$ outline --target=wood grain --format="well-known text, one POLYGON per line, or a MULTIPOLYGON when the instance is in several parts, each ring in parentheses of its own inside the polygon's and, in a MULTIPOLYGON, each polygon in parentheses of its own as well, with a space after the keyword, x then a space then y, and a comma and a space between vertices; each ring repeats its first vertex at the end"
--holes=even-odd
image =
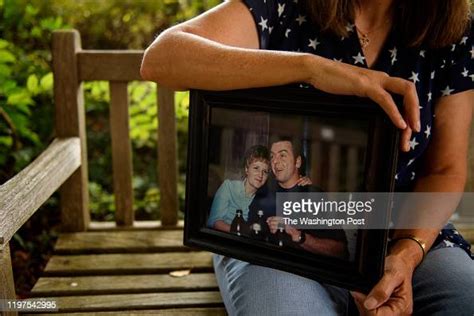
MULTIPOLYGON (((126 310, 128 311, 121 310, 119 314, 124 316, 131 315, 136 315, 149 314, 159 316, 223 316, 227 315, 225 308, 221 307, 210 307, 208 308, 190 308, 168 309, 136 310, 126 310)), ((117 311, 110 312, 101 312, 83 313, 79 312, 75 313, 55 313, 54 315, 60 316, 64 316, 68 315, 73 316, 96 316, 117 315, 117 311)), ((36 314, 30 314, 33 315, 38 315, 36 314)))
POLYGON ((164 226, 169 225, 176 225, 177 221, 178 204, 177 191, 177 138, 175 120, 175 115, 174 92, 163 87, 158 87, 158 118, 159 122, 158 131, 158 175, 161 201, 160 202, 161 221, 164 226))
POLYGON ((122 252, 126 253, 176 251, 183 251, 192 250, 183 245, 183 232, 181 228, 178 230, 165 230, 133 231, 119 231, 91 232, 71 233, 61 234, 56 242, 55 251, 56 254, 74 254, 97 253, 113 253, 122 252))
POLYGON ((127 227, 122 226, 118 227, 115 222, 110 221, 104 222, 91 221, 89 227, 89 231, 106 231, 121 230, 119 231, 128 230, 168 230, 183 229, 184 225, 184 220, 178 220, 177 224, 173 226, 162 226, 161 221, 157 220, 143 220, 139 221, 135 220, 133 226, 127 227))
POLYGON ((212 271, 212 260, 211 253, 205 252, 189 252, 177 253, 133 254, 105 254, 83 255, 56 255, 51 258, 45 270, 45 275, 50 276, 110 275, 131 274, 142 274, 167 272, 175 270, 188 269, 192 269, 192 271, 212 271))
POLYGON ((55 120, 56 133, 57 137, 79 137, 81 148, 81 166, 64 184, 60 189, 62 226, 65 231, 85 231, 90 221, 90 216, 88 206, 89 201, 88 190, 88 176, 87 149, 85 129, 85 122, 84 101, 82 84, 78 76, 77 58, 77 54, 81 49, 80 34, 74 30, 62 30, 53 32, 52 43, 52 47, 54 82, 55 120))
POLYGON ((135 293, 158 292, 197 291, 217 290, 217 283, 214 274, 210 273, 192 273, 183 277, 173 277, 168 274, 134 275, 114 276, 91 276, 69 277, 42 277, 35 285, 30 296, 38 297, 47 296, 97 295, 112 294, 135 293))
POLYGON ((141 80, 140 71, 141 61, 143 57, 143 51, 139 50, 81 50, 78 54, 79 79, 85 81, 99 80, 118 81, 126 81, 141 80))
MULTIPOLYGON (((7 244, 0 248, 0 299, 16 299, 14 280, 13 278, 12 265, 10 253, 10 249, 8 244, 7 244)), ((17 315, 17 312, 2 312, 2 315, 17 315)))
POLYGON ((60 186, 80 165, 80 141, 78 137, 70 137, 72 138, 55 139, 47 148, 44 152, 25 168, 12 178, 0 187, 0 235, 5 245, 16 232, 34 213, 60 186))
POLYGON ((113 175, 113 182, 116 212, 115 213, 115 219, 118 226, 132 226, 134 221, 133 202, 132 175, 132 152, 129 131, 129 122, 127 82, 110 82, 110 124, 112 147, 113 175))
POLYGON ((72 296, 58 297, 54 298, 59 306, 59 312, 110 311, 121 311, 133 309, 149 309, 153 308, 158 309, 185 307, 223 307, 220 293, 215 291, 211 292, 205 292, 191 292, 169 293, 124 294, 112 295, 76 296, 72 296))

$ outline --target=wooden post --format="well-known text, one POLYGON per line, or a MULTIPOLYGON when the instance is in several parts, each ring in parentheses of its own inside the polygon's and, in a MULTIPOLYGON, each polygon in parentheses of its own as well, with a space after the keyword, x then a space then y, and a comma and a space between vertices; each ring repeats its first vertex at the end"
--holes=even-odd
POLYGON ((89 201, 88 192, 88 175, 87 152, 83 90, 78 74, 77 52, 81 50, 80 34, 74 30, 68 30, 66 31, 54 31, 52 45, 54 82, 54 91, 56 118, 55 124, 57 137, 79 137, 81 146, 81 165, 63 185, 60 189, 61 205, 62 226, 65 231, 85 231, 88 227, 90 221, 90 217, 88 205, 89 201))
POLYGON ((177 193, 177 139, 175 119, 175 115, 174 92, 163 87, 158 87, 158 175, 161 201, 160 205, 162 226, 177 225, 178 200, 177 193))
POLYGON ((133 204, 132 173, 132 154, 129 129, 128 95, 127 86, 127 82, 110 82, 110 123, 112 147, 113 173, 113 177, 115 201, 116 210, 115 219, 118 226, 132 226, 134 221, 133 204))
MULTIPOLYGON (((0 299, 4 300, 5 299, 14 299, 16 298, 12 267, 10 252, 8 242, 6 244, 0 247, 0 299)), ((17 315, 17 312, 2 312, 2 315, 17 315)))

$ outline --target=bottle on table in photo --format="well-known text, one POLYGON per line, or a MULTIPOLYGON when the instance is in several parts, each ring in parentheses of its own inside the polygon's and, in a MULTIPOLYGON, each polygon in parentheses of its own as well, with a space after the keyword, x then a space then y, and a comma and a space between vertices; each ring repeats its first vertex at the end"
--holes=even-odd
POLYGON ((243 217, 243 213, 242 210, 238 209, 237 211, 236 209, 236 214, 231 224, 230 231, 230 232, 240 236, 243 234, 245 234, 247 224, 243 217))
POLYGON ((279 247, 283 247, 285 244, 287 239, 287 235, 285 231, 285 228, 283 223, 279 223, 277 227, 277 230, 275 234, 275 242, 279 247))
POLYGON ((263 213, 264 214, 262 210, 257 211, 257 219, 250 227, 251 230, 250 234, 252 238, 259 240, 266 240, 268 236, 268 226, 263 217, 263 213))

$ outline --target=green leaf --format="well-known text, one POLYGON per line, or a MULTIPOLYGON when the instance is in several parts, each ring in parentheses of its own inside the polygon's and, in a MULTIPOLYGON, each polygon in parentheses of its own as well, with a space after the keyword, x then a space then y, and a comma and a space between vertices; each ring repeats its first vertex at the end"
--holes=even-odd
POLYGON ((34 103, 30 95, 27 91, 23 90, 21 90, 13 93, 8 96, 7 100, 7 104, 18 106, 19 105, 33 104, 34 103))
POLYGON ((17 104, 15 106, 18 111, 19 112, 24 114, 28 116, 32 115, 31 114, 31 112, 27 104, 21 103, 17 104))
POLYGON ((4 64, 0 64, 0 78, 6 78, 10 77, 11 73, 11 68, 8 66, 4 64))
POLYGON ((0 39, 0 49, 6 48, 9 44, 9 42, 3 39, 0 39))
POLYGON ((38 26, 34 26, 31 31, 31 36, 36 38, 40 38, 42 34, 42 29, 39 27, 38 26))
POLYGON ((17 85, 15 81, 11 80, 6 80, 0 87, 0 93, 5 94, 10 94, 15 88, 16 90, 17 85))
POLYGON ((16 62, 16 58, 13 54, 6 50, 2 49, 1 51, 0 49, 0 63, 16 62))
POLYGON ((39 8, 37 8, 29 4, 29 5, 26 6, 26 13, 32 16, 38 15, 36 14, 39 12, 39 8))
POLYGON ((13 143, 13 140, 11 136, 0 136, 0 145, 7 147, 11 147, 13 143))
POLYGON ((54 73, 50 72, 49 73, 42 77, 40 81, 40 85, 43 91, 48 91, 52 90, 53 86, 53 74, 54 73))
POLYGON ((27 88, 31 93, 36 94, 39 92, 38 79, 36 75, 34 74, 33 74, 29 76, 27 80, 27 88))

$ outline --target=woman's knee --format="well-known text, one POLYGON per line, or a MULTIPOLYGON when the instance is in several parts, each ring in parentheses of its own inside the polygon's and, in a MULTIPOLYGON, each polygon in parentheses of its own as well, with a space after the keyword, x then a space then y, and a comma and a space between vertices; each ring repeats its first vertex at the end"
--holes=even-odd
POLYGON ((348 292, 342 289, 326 286, 312 280, 289 273, 255 265, 244 263, 234 259, 227 259, 227 266, 220 270, 225 274, 217 277, 226 279, 219 281, 221 292, 229 314, 234 315, 304 315, 313 314, 316 310, 319 315, 337 315, 344 314, 347 304, 348 292))
POLYGON ((442 315, 474 315, 474 293, 472 290, 474 287, 474 263, 470 257, 461 248, 444 248, 435 250, 429 253, 424 261, 415 272, 413 285, 414 305, 415 313, 419 314, 442 315))

